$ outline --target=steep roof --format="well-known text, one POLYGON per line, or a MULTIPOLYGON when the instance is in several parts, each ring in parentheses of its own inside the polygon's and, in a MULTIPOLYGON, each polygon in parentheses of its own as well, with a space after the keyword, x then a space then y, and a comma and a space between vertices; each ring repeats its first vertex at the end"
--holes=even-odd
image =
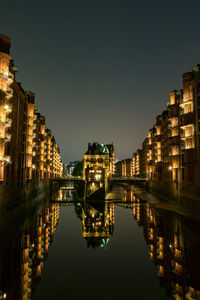
POLYGON ((89 146, 87 152, 84 154, 89 155, 104 155, 105 153, 109 153, 108 147, 106 145, 97 143, 93 143, 93 144, 89 146))

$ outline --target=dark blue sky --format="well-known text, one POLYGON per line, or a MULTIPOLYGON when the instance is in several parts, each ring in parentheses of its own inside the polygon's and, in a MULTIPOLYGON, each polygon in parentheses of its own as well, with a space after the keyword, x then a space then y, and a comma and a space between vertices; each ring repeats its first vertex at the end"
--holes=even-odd
POLYGON ((200 4, 199 0, 136 1, 132 0, 103 0, 27 1, 20 1, 4 1, 1 5, 0 31, 13 39, 12 55, 19 70, 17 80, 21 82, 25 90, 33 90, 36 94, 36 104, 47 119, 47 126, 52 129, 61 150, 62 157, 65 162, 81 158, 87 147, 88 142, 97 141, 101 143, 114 143, 117 158, 128 158, 141 144, 146 135, 149 128, 153 126, 156 116, 164 109, 169 97, 170 90, 182 88, 182 73, 190 71, 194 65, 200 62, 200 23, 199 18, 200 4))

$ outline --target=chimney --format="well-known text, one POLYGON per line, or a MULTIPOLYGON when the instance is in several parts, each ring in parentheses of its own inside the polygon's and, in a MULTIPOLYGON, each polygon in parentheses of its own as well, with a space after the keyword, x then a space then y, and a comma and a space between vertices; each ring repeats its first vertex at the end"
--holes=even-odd
POLYGON ((0 35, 0 52, 2 52, 9 55, 10 54, 11 40, 8 36, 1 34, 0 35))

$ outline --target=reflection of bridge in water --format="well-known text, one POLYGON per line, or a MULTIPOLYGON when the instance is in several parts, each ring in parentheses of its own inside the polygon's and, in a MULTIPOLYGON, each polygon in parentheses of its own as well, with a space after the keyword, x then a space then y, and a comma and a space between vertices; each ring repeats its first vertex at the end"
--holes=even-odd
POLYGON ((83 178, 78 176, 67 176, 65 177, 53 178, 52 177, 51 182, 57 182, 63 184, 70 182, 85 182, 83 178))
MULTIPOLYGON (((86 195, 87 191, 87 184, 91 184, 91 182, 89 182, 85 181, 82 177, 76 176, 65 176, 67 177, 57 178, 52 178, 50 183, 51 191, 52 196, 54 192, 58 189, 76 189, 78 192, 79 196, 83 197, 87 197, 90 199, 100 199, 100 197, 103 201, 107 193, 103 192, 101 187, 100 189, 95 190, 89 194, 86 195)), ((140 186, 144 186, 147 182, 147 180, 143 178, 137 177, 113 177, 109 178, 109 185, 111 188, 113 184, 119 184, 123 183, 139 185, 140 186)))
POLYGON ((76 176, 65 176, 67 177, 56 178, 52 178, 50 181, 50 188, 51 198, 58 189, 70 190, 75 189, 77 190, 79 195, 82 196, 84 196, 85 182, 83 179, 83 178, 76 176))
POLYGON ((139 177, 126 177, 123 176, 119 177, 113 177, 109 180, 112 182, 125 182, 133 184, 136 183, 143 183, 141 182, 146 183, 147 181, 147 179, 139 177))

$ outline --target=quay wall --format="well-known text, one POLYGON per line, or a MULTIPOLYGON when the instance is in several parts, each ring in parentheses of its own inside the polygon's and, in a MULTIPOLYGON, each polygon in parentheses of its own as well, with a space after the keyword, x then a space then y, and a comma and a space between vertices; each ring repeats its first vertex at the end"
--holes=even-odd
MULTIPOLYGON (((150 181, 152 180, 144 182, 136 181, 132 182, 132 181, 125 183, 130 185, 132 184, 160 198, 164 201, 170 202, 174 202, 178 203, 183 206, 182 207, 191 212, 191 213, 195 211, 200 213, 200 187, 198 187, 192 184, 184 183, 172 182, 167 183, 167 182, 163 183, 158 181, 150 181)), ((125 182, 115 182, 119 185, 120 185, 124 186, 125 182)), ((111 185, 112 187, 113 183, 112 181, 111 185)))
POLYGON ((172 183, 165 183, 149 181, 148 186, 148 191, 153 194, 155 194, 160 197, 168 201, 175 201, 181 204, 184 208, 194 210, 199 210, 200 212, 200 188, 197 187, 192 184, 180 183, 176 182, 172 183))
POLYGON ((24 204, 32 201, 32 200, 36 202, 40 200, 42 196, 49 197, 50 197, 50 180, 48 179, 49 180, 45 180, 37 182, 27 182, 25 186, 24 187, 20 187, 13 185, 6 184, 4 183, 0 185, 0 216, 14 209, 15 209, 24 204))

